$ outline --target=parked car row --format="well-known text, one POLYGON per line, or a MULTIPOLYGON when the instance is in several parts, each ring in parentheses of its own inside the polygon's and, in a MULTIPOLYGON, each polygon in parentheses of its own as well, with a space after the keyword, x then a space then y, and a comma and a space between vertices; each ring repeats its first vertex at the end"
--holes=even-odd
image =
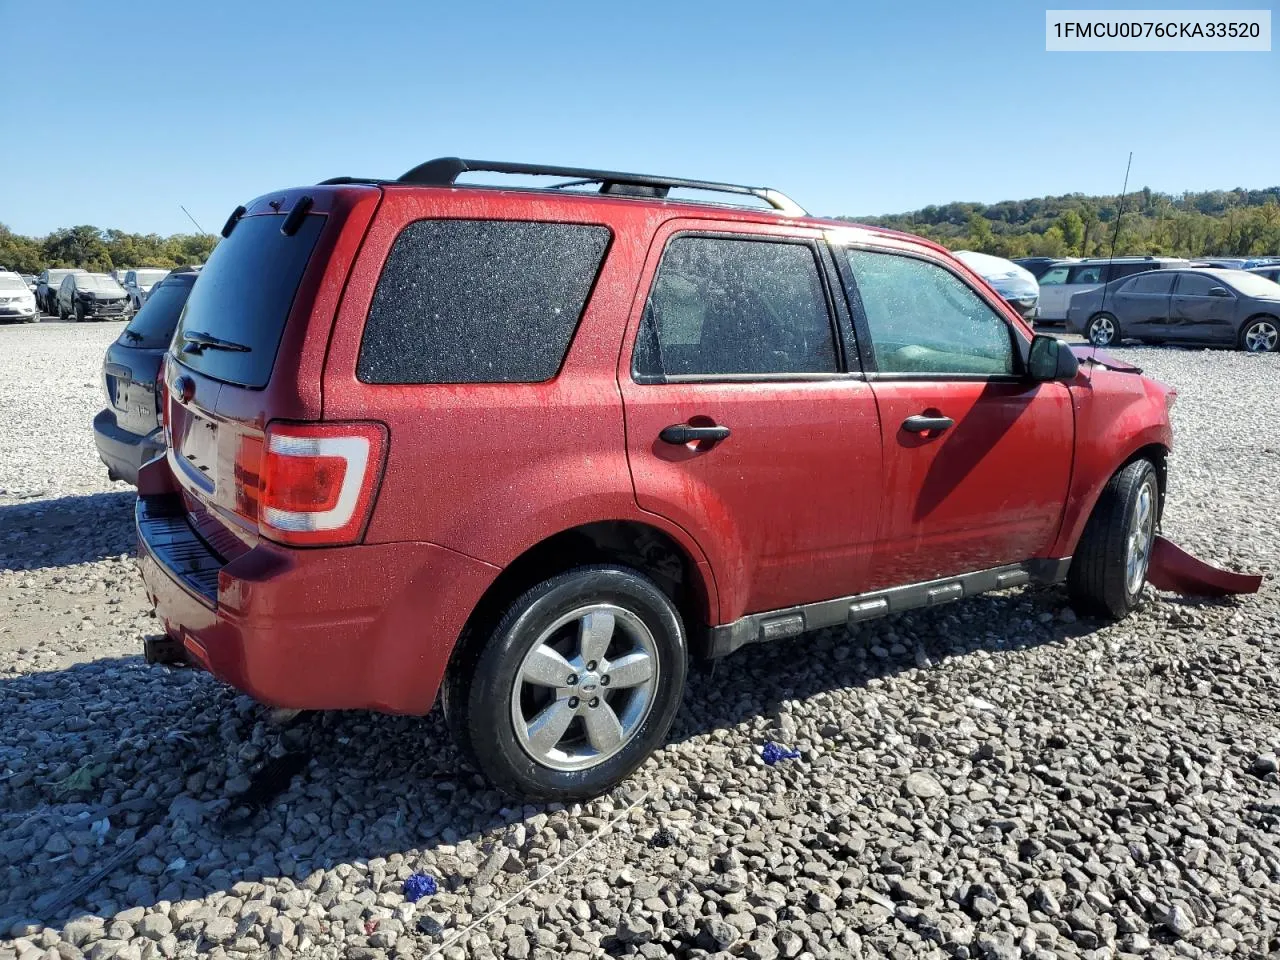
POLYGON ((38 309, 35 296, 22 276, 14 272, 0 271, 0 321, 34 322, 38 317, 38 309))
MULTIPOLYGON (((154 285, 171 272, 165 268, 116 269, 107 274, 90 272, 80 268, 47 268, 37 277, 29 278, 40 312, 64 318, 80 318, 75 308, 80 291, 89 290, 100 295, 91 299, 103 301, 102 309, 83 311, 86 319, 97 316, 118 316, 113 306, 108 309, 105 305, 120 298, 116 288, 123 294, 124 314, 135 314, 142 306, 154 285), (73 282, 64 295, 64 284, 68 277, 87 275, 97 278, 86 286, 73 282), (115 286, 103 285, 104 280, 115 286)), ((85 301, 86 308, 100 305, 85 301)))
POLYGON ((1154 270, 1137 276, 1124 277, 1072 297, 1067 320, 1067 331, 1084 334, 1096 346, 1110 346, 1127 337, 1146 342, 1197 343, 1236 347, 1251 352, 1274 352, 1280 348, 1280 284, 1259 272, 1212 268, 1198 269, 1183 268, 1154 270))

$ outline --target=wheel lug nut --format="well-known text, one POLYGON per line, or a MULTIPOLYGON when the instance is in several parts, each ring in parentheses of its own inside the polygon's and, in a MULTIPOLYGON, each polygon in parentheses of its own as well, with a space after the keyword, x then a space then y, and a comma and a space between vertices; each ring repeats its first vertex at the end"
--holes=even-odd
POLYGON ((599 698, 595 697, 589 701, 589 705, 591 708, 595 708, 599 706, 600 702, 599 698))
POLYGON ((597 664, 595 660, 589 661, 586 665, 586 669, 590 671, 595 670, 597 664))
POLYGON ((579 682, 579 678, 575 675, 570 675, 567 679, 567 685, 571 686, 575 685, 579 682))
POLYGON ((600 677, 600 683, 603 687, 609 685, 610 681, 609 675, 605 674, 600 677))
POLYGON ((575 697, 571 697, 568 701, 568 706, 572 709, 576 709, 579 705, 579 698, 575 697))

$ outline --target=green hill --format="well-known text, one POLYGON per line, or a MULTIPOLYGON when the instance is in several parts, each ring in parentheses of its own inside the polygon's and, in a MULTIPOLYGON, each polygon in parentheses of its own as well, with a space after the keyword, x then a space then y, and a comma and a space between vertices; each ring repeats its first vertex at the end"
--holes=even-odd
MULTIPOLYGON (((839 218, 910 232, 939 242, 952 249, 970 249, 1006 257, 1033 255, 1058 256, 1104 256, 1109 253, 1120 206, 1118 196, 1067 195, 989 204, 956 202, 891 216, 839 218)), ((1116 244, 1116 255, 1236 256, 1280 255, 1280 186, 1257 190, 1187 192, 1177 196, 1142 188, 1125 196, 1116 244)))

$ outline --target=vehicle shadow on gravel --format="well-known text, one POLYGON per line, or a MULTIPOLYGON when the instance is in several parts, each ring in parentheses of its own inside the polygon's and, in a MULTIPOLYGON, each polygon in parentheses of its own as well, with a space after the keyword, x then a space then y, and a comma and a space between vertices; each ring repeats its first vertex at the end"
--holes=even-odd
MULTIPOLYGON (((133 657, 97 661, 61 670, 0 680, 0 892, 0 917, 31 918, 52 926, 86 910, 108 918, 123 909, 206 897, 217 892, 251 897, 238 883, 282 876, 300 884, 317 870, 393 856, 392 878, 427 851, 436 854, 437 872, 446 889, 460 887, 474 871, 451 847, 468 839, 482 847, 555 806, 521 805, 499 795, 478 775, 461 767, 438 710, 423 719, 363 713, 305 714, 286 727, 272 726, 269 711, 196 670, 151 667, 133 657), (231 795, 254 801, 235 817, 231 795)), ((830 690, 865 687, 872 680, 983 650, 992 656, 1096 629, 1087 621, 1068 623, 1054 617, 1065 601, 1060 589, 1036 588, 903 615, 852 632, 829 630, 780 644, 745 649, 724 661, 694 669, 670 743, 724 730, 736 734, 725 742, 751 764, 765 740, 786 740, 774 725, 782 701, 810 698, 830 690)), ((635 793, 632 781, 619 788, 617 800, 635 793)))
POLYGON ((108 557, 133 552, 136 546, 133 513, 136 496, 131 490, 35 500, 0 506, 0 570, 37 570, 97 561, 108 557))

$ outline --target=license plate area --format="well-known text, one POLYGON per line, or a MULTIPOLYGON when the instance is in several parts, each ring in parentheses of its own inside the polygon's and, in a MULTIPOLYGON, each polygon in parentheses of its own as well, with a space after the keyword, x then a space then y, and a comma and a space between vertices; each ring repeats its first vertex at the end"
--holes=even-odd
POLYGON ((214 494, 217 457, 217 424, 187 409, 181 440, 177 448, 177 460, 195 483, 208 494, 214 494))

